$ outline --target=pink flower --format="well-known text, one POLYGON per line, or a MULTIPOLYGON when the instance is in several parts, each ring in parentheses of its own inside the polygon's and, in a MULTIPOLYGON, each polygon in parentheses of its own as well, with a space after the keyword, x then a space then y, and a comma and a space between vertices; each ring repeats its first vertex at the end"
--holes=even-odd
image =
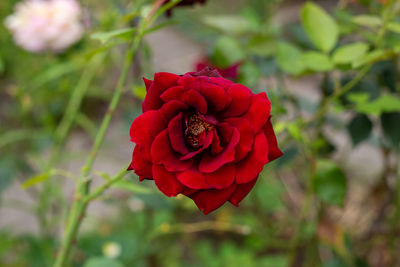
POLYGON ((15 12, 6 18, 5 23, 6 27, 12 32, 16 44, 20 46, 24 49, 31 52, 41 52, 46 51, 61 52, 82 38, 84 28, 81 19, 82 11, 79 3, 75 0, 28 0, 18 3, 15 7, 15 12))

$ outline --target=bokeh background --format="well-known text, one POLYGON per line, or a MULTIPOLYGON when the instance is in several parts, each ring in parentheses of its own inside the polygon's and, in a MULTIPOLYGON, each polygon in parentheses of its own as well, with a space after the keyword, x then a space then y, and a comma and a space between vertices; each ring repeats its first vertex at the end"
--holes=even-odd
MULTIPOLYGON (((134 144, 129 141, 129 126, 140 113, 145 91, 141 76, 151 79, 155 72, 165 71, 180 74, 195 70, 200 62, 226 71, 229 78, 246 85, 254 92, 267 92, 272 102, 273 121, 284 156, 264 169, 254 189, 238 208, 228 204, 207 216, 202 214, 191 200, 184 197, 168 198, 161 194, 150 180, 142 182, 132 173, 90 205, 72 253, 71 266, 233 266, 263 266, 267 267, 300 266, 400 266, 400 186, 399 182, 400 98, 399 60, 400 42, 399 1, 354 0, 328 1, 272 0, 208 0, 207 4, 174 9, 171 17, 163 16, 154 31, 146 35, 133 64, 121 103, 118 107, 97 158, 91 176, 93 185, 97 185, 129 164, 134 144)), ((81 1, 84 34, 81 39, 63 51, 28 52, 14 43, 12 32, 2 23, 14 10, 17 0, 2 0, 0 7, 0 266, 51 266, 57 254, 66 213, 73 198, 74 185, 91 147, 100 122, 106 110, 122 67, 126 34, 117 30, 133 28, 152 1, 121 0, 105 1, 81 1), (87 91, 71 130, 61 141, 57 131, 75 87, 86 83, 87 91), (61 143, 51 175, 43 171, 52 156, 52 146, 61 143)))

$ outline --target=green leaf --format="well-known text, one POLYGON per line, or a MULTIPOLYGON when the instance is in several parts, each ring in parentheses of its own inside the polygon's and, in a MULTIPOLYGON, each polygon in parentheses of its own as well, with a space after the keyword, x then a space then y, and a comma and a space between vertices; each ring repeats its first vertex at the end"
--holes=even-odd
POLYGON ((390 113, 383 113, 381 116, 381 123, 384 133, 390 140, 393 144, 398 145, 400 142, 400 113, 398 112, 392 112, 390 113))
POLYGON ((140 99, 143 100, 144 100, 145 97, 147 92, 145 86, 136 86, 134 87, 133 88, 133 92, 134 96, 135 96, 140 99))
POLYGON ((348 130, 350 134, 352 141, 354 145, 355 146, 369 137, 372 131, 372 123, 368 117, 364 114, 357 114, 350 122, 348 125, 348 130))
POLYGON ((388 112, 393 112, 400 111, 400 99, 392 95, 386 94, 384 94, 372 101, 366 102, 367 101, 361 102, 361 101, 357 103, 358 102, 353 99, 348 98, 350 99, 349 100, 356 103, 356 107, 355 108, 358 112, 366 114, 380 115, 381 113, 388 112))
POLYGON ((338 27, 334 19, 325 11, 321 7, 311 2, 307 2, 303 7, 301 13, 301 18, 303 26, 308 35, 310 39, 316 47, 322 51, 327 52, 333 49, 336 44, 338 39, 339 33, 338 27))
POLYGON ((330 59, 327 55, 317 52, 307 52, 302 54, 301 59, 303 64, 309 69, 313 71, 319 72, 323 72, 331 70, 333 67, 333 65, 330 59))
POLYGON ((26 189, 33 186, 45 181, 51 177, 52 176, 52 172, 48 171, 50 172, 45 172, 34 176, 25 181, 22 185, 21 185, 23 189, 26 189))
POLYGON ((270 56, 274 54, 276 50, 277 44, 277 42, 272 38, 268 36, 256 35, 249 40, 247 48, 247 52, 253 55, 264 56, 270 56))
POLYGON ((302 55, 301 51, 295 46, 289 43, 285 42, 282 42, 278 44, 277 51, 277 57, 276 55, 277 62, 279 66, 283 71, 293 75, 298 75, 304 72, 305 68, 306 68, 303 63, 301 59, 302 55))
POLYGON ((393 23, 389 23, 387 26, 387 27, 389 30, 394 32, 400 34, 400 23, 392 22, 393 23))
POLYGON ((250 62, 247 62, 240 65, 239 72, 238 83, 242 84, 248 87, 252 87, 256 85, 258 83, 261 76, 261 73, 259 69, 254 63, 250 62))
POLYGON ((359 15, 354 17, 353 18, 353 22, 357 24, 362 26, 373 27, 378 27, 382 25, 382 20, 378 16, 368 15, 359 15))
POLYGON ((124 29, 120 29, 108 32, 103 32, 93 33, 91 36, 92 39, 94 39, 98 40, 103 44, 107 43, 110 40, 116 38, 129 39, 127 38, 131 37, 135 30, 136 29, 130 28, 122 28, 124 29))
POLYGON ((241 16, 229 15, 222 15, 218 16, 207 16, 202 19, 203 23, 208 26, 227 34, 236 35, 245 34, 255 30, 254 26, 250 21, 245 18, 241 16))
POLYGON ((214 47, 211 57, 212 62, 221 68, 225 68, 230 66, 244 59, 245 58, 245 54, 239 42, 235 39, 227 36, 223 36, 218 39, 214 47))
POLYGON ((90 258, 85 262, 84 267, 124 267, 124 266, 120 261, 103 257, 92 257, 94 258, 90 258))
POLYGON ((356 60, 355 59, 352 65, 354 69, 362 66, 366 64, 370 64, 375 62, 381 60, 385 59, 387 55, 386 51, 379 49, 372 51, 363 55, 356 60))
POLYGON ((332 205, 343 206, 346 194, 347 183, 346 178, 344 174, 340 168, 333 162, 328 160, 320 160, 317 162, 315 176, 313 177, 312 184, 314 190, 316 194, 322 201, 332 205))
POLYGON ((369 48, 369 45, 365 43, 360 42, 356 42, 339 47, 334 53, 333 56, 333 62, 336 64, 348 64, 352 63, 360 58, 366 54, 369 48))
POLYGON ((149 194, 154 192, 152 190, 148 188, 134 183, 127 180, 120 180, 112 185, 112 187, 117 188, 123 189, 131 192, 137 194, 149 194))

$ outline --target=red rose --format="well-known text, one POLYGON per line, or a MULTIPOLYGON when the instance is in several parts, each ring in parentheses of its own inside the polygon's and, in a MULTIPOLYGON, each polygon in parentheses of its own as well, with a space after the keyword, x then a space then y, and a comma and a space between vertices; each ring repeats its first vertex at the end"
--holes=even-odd
POLYGON ((207 67, 211 67, 216 69, 221 75, 223 77, 227 79, 229 79, 233 81, 236 81, 238 77, 239 67, 240 67, 240 63, 237 63, 226 68, 219 68, 215 66, 206 58, 203 59, 196 63, 196 71, 200 71, 207 67))
POLYGON ((140 177, 140 181, 153 178, 159 190, 169 197, 183 194, 193 199, 199 209, 206 214, 216 209, 229 200, 236 207, 252 188, 265 164, 281 156, 270 119, 270 102, 265 93, 254 94, 246 87, 223 78, 215 71, 206 69, 196 73, 188 73, 182 76, 169 73, 156 73, 153 81, 144 79, 147 90, 147 94, 142 105, 143 113, 132 123, 130 131, 131 141, 136 143, 130 168, 140 177))

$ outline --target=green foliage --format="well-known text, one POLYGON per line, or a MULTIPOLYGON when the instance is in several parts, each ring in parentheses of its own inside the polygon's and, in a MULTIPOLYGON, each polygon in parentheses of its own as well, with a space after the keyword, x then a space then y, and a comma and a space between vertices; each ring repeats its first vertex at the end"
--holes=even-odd
POLYGON ((124 267, 124 265, 120 262, 114 259, 105 258, 101 257, 94 257, 96 258, 91 258, 87 261, 85 262, 84 267, 124 267))
POLYGON ((381 123, 384 133, 394 145, 398 145, 400 142, 400 112, 389 112, 387 113, 383 113, 381 116, 381 123))
POLYGON ((353 43, 345 45, 340 47, 336 50, 335 51, 333 55, 333 62, 337 64, 351 64, 358 60, 360 58, 365 55, 369 48, 369 45, 365 43, 361 42, 355 42, 357 43, 353 43))
POLYGON ((302 61, 301 60, 302 54, 300 50, 295 46, 287 42, 282 42, 278 44, 277 51, 276 59, 279 66, 282 70, 290 74, 297 75, 301 74, 305 69, 305 67, 302 61))
POLYGON ((245 58, 245 54, 239 42, 235 39, 230 37, 225 36, 219 38, 216 42, 211 57, 213 62, 218 66, 224 68, 228 67, 244 59, 245 58))
POLYGON ((348 125, 348 129, 353 143, 355 146, 369 137, 372 131, 372 127, 373 127, 372 123, 368 117, 369 116, 367 116, 363 114, 357 114, 350 122, 348 125))
POLYGON ((334 162, 326 160, 318 160, 316 167, 315 176, 313 177, 312 184, 314 190, 316 194, 322 201, 332 205, 340 206, 343 207, 346 195, 347 183, 346 177, 343 172, 334 162))
POLYGON ((335 46, 337 42, 339 36, 339 32, 338 27, 334 19, 325 11, 321 7, 311 2, 307 2, 303 7, 301 13, 301 18, 303 26, 307 33, 310 39, 317 48, 324 52, 328 52, 332 50, 335 46))

